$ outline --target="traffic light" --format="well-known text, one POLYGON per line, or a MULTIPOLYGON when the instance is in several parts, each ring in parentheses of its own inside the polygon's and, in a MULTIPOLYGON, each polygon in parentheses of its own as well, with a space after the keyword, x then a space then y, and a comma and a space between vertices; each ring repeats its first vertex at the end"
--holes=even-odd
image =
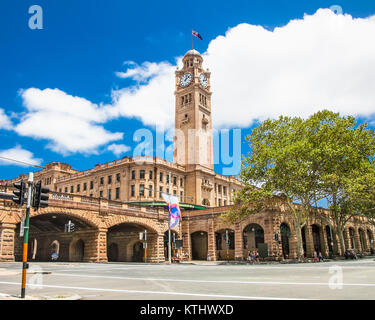
POLYGON ((41 181, 38 181, 34 186, 33 198, 32 207, 36 210, 39 208, 44 208, 48 206, 49 192, 50 192, 49 188, 45 187, 42 186, 41 181))
POLYGON ((26 185, 21 178, 20 182, 16 183, 13 184, 13 185, 16 189, 13 193, 14 195, 12 200, 21 206, 24 204, 25 200, 26 185))

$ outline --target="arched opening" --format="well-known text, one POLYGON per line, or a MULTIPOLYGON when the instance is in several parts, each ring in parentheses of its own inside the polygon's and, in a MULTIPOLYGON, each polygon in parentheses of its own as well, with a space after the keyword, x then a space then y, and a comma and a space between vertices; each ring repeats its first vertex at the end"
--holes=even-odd
POLYGON ((108 261, 111 262, 118 261, 118 251, 119 251, 117 243, 111 243, 108 248, 107 251, 108 261))
MULTIPOLYGON (((171 253, 172 257, 175 256, 176 250, 176 242, 174 241, 178 240, 178 236, 176 232, 173 230, 171 230, 171 253)), ((168 247, 169 235, 169 231, 166 231, 164 234, 164 256, 166 261, 169 260, 169 251, 168 247)))
POLYGON ((243 231, 243 241, 244 249, 249 249, 249 250, 258 248, 259 244, 264 243, 264 231, 262 227, 259 225, 254 223, 246 226, 243 231))
POLYGON ((157 233, 152 229, 139 224, 129 222, 125 222, 111 227, 108 229, 107 236, 107 256, 111 261, 132 262, 144 262, 145 254, 148 262, 153 258, 152 254, 156 255, 157 245, 157 233), (146 232, 146 240, 142 237, 146 232), (147 245, 147 250, 142 246, 147 245))
POLYGON ((198 231, 191 234, 192 254, 192 259, 195 260, 207 260, 208 248, 208 236, 207 232, 202 231, 198 231))
POLYGON ((355 249, 354 233, 354 229, 351 227, 349 227, 349 245, 351 249, 355 249))
POLYGON ((291 235, 289 226, 285 223, 282 223, 280 226, 281 242, 282 248, 282 252, 284 259, 288 259, 290 254, 290 248, 289 244, 290 236, 291 235))
MULTIPOLYGON (((59 212, 57 213, 45 213, 30 217, 28 259, 30 261, 71 261, 70 257, 72 252, 77 249, 71 248, 72 239, 80 239, 90 247, 90 243, 85 241, 91 236, 90 230, 95 233, 97 229, 89 222, 74 215, 59 212), (70 221, 70 229, 66 228, 70 221)), ((19 237, 20 229, 20 224, 18 224, 15 233, 15 257, 16 261, 21 261, 23 252, 23 237, 19 237)), ((79 258, 75 257, 76 261, 83 261, 79 258)))
POLYGON ((50 245, 50 254, 51 260, 55 261, 58 260, 60 249, 60 244, 58 240, 54 240, 50 245))
POLYGON ((366 236, 363 230, 363 229, 360 228, 358 229, 360 242, 361 247, 361 251, 363 252, 367 251, 366 236))
POLYGON ((332 230, 328 224, 325 228, 326 238, 327 238, 328 248, 330 256, 333 254, 333 244, 334 246, 333 239, 333 235, 332 230))
POLYGON ((144 256, 144 251, 143 244, 141 241, 137 241, 137 242, 133 244, 133 250, 132 261, 135 262, 143 262, 144 256))
POLYGON ((258 251, 259 255, 263 258, 267 256, 268 254, 268 249, 267 245, 264 241, 264 230, 259 224, 253 223, 248 225, 243 229, 243 242, 244 256, 248 256, 249 252, 254 251, 258 251))
POLYGON ((215 242, 216 254, 217 260, 232 260, 234 259, 235 239, 235 234, 234 230, 230 229, 222 229, 215 232, 215 242))
POLYGON ((38 248, 38 242, 36 238, 32 238, 29 240, 28 253, 28 260, 35 260, 38 248))
POLYGON ((203 199, 202 204, 205 206, 210 206, 210 203, 208 199, 203 199))
POLYGON ((85 244, 83 240, 81 239, 73 239, 70 244, 69 249, 69 260, 73 262, 82 262, 84 258, 84 254, 85 244))
POLYGON ((314 251, 318 254, 322 252, 322 247, 320 239, 320 228, 318 225, 314 224, 311 226, 312 230, 312 235, 313 239, 314 251))

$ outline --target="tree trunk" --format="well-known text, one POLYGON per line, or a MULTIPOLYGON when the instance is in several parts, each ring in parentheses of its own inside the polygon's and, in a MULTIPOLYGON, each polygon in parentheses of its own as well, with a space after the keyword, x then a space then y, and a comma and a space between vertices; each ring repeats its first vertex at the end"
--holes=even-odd
POLYGON ((299 213, 293 213, 293 215, 295 227, 297 242, 297 258, 299 262, 302 259, 303 255, 303 250, 302 237, 300 220, 298 216, 296 215, 299 213))

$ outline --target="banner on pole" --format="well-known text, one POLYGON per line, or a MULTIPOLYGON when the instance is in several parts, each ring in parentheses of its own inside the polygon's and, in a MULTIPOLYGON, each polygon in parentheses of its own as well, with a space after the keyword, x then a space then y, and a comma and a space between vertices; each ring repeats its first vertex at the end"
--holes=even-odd
POLYGON ((179 221, 181 217, 181 210, 180 212, 178 197, 174 195, 170 195, 168 194, 162 193, 162 196, 168 206, 170 221, 170 228, 173 228, 178 225, 179 221))

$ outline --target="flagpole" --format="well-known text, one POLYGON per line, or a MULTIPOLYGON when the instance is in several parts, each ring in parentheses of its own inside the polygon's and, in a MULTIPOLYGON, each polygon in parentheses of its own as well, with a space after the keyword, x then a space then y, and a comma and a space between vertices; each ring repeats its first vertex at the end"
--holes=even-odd
POLYGON ((193 46, 193 29, 191 34, 192 42, 192 49, 194 49, 193 46))
MULTIPOLYGON (((169 263, 170 265, 172 260, 171 257, 171 237, 170 220, 170 212, 168 209, 168 251, 169 263)), ((171 193, 171 172, 169 172, 169 190, 168 195, 172 194, 171 193)))

